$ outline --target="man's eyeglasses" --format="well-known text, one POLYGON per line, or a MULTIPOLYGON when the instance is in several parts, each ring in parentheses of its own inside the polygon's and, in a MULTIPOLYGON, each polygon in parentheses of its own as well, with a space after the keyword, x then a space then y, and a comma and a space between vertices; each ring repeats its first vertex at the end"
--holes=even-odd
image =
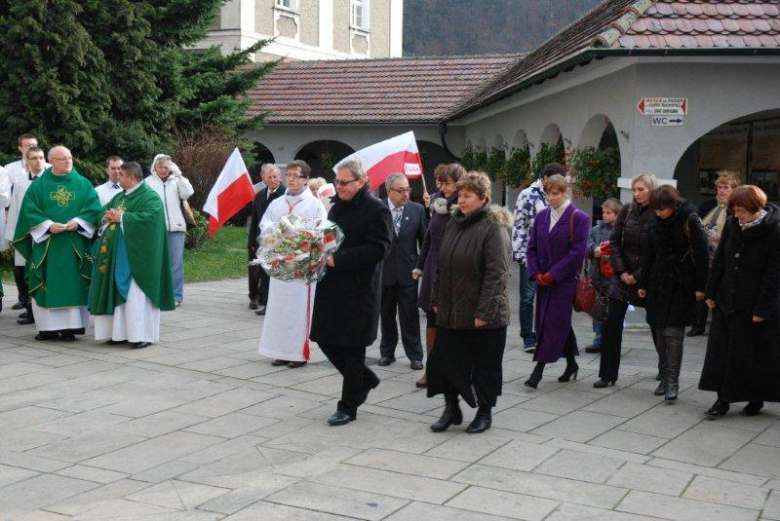
POLYGON ((301 175, 287 174, 286 177, 288 179, 308 179, 308 177, 306 176, 301 175))
POLYGON ((400 189, 390 188, 391 191, 394 191, 398 193, 405 194, 411 193, 411 188, 402 188, 400 189))
POLYGON ((357 178, 347 181, 338 180, 337 178, 334 183, 341 187, 345 187, 354 182, 358 181, 361 178, 357 178))

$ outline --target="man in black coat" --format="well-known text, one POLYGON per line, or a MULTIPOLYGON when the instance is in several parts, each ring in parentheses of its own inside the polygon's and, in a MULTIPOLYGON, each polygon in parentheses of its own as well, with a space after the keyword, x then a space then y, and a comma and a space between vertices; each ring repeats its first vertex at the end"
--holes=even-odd
MULTIPOLYGON (((259 224, 266 210, 271 202, 285 193, 285 187, 281 182, 280 169, 271 163, 265 163, 261 169, 261 175, 266 187, 258 192, 251 206, 250 221, 248 228, 248 257, 250 261, 255 260, 259 245, 258 238, 260 233, 259 224)), ((258 315, 264 315, 267 303, 270 278, 260 265, 250 265, 248 269, 250 309, 255 309, 258 315)))
POLYGON ((409 200, 411 191, 408 180, 404 174, 397 173, 389 175, 385 182, 388 198, 383 201, 390 208, 393 227, 391 249, 382 269, 381 326, 382 335, 380 345, 381 358, 378 362, 378 366, 386 366, 395 362, 395 349, 398 342, 398 329, 396 323, 396 314, 399 319, 403 346, 412 368, 416 370, 423 370, 423 353, 420 335, 419 312, 417 307, 418 283, 412 276, 426 233, 426 213, 423 206, 409 200))
POLYGON ((327 218, 340 226, 344 234, 344 241, 338 251, 328 258, 328 272, 317 285, 310 334, 311 341, 315 341, 344 378, 341 399, 338 403, 337 410, 328 421, 331 425, 345 425, 356 418, 357 409, 366 399, 370 390, 379 385, 379 377, 365 366, 366 348, 376 340, 380 307, 380 276, 381 264, 390 250, 392 239, 390 211, 388 207, 369 193, 366 175, 359 160, 350 160, 342 164, 338 169, 335 181, 337 192, 327 218))

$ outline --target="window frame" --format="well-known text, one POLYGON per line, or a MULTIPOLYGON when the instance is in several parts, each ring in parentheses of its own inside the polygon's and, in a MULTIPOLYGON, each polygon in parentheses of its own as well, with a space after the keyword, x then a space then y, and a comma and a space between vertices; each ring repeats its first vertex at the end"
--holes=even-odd
POLYGON ((275 0, 274 5, 275 9, 276 9, 293 13, 298 13, 298 0, 275 0), (284 4, 289 2, 289 6, 284 4))
POLYGON ((370 19, 369 15, 370 5, 370 0, 351 0, 350 5, 350 26, 354 29, 365 32, 369 32, 370 28, 370 19), (361 12, 362 24, 357 24, 357 7, 361 8, 361 12))

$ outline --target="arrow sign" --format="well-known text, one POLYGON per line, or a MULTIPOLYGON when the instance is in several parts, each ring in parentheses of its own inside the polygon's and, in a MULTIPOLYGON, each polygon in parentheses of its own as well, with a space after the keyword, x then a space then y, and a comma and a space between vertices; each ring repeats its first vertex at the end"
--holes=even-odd
POLYGON ((637 108, 641 114, 646 115, 673 116, 683 116, 688 114, 688 102, 687 98, 643 97, 638 104, 637 108))
POLYGON ((673 126, 684 126, 684 118, 680 117, 654 116, 651 118, 652 126, 668 127, 673 126))

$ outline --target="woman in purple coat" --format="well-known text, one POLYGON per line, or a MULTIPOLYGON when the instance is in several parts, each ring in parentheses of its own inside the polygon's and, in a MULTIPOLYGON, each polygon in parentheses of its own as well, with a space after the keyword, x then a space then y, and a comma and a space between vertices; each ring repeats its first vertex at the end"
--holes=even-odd
POLYGON ((536 389, 542 377, 545 364, 556 362, 563 354, 566 358, 566 369, 558 381, 567 382, 577 375, 578 367, 574 357, 578 354, 575 334, 571 326, 572 312, 577 276, 582 267, 586 252, 590 223, 589 216, 575 207, 567 197, 569 185, 564 176, 554 175, 545 180, 544 191, 550 206, 538 214, 531 229, 527 254, 529 276, 537 282, 536 319, 537 343, 534 359, 537 363, 525 385, 536 389))
MULTIPOLYGON (((429 225, 413 275, 414 280, 422 277, 418 301, 418 306, 426 312, 426 350, 429 357, 433 347, 436 333, 436 315, 431 306, 431 290, 438 262, 439 250, 446 226, 451 217, 451 208, 457 208, 458 201, 458 191, 455 184, 467 173, 459 163, 452 163, 438 166, 435 171, 435 178, 440 191, 433 195, 432 211, 429 225)), ((427 387, 427 378, 424 374, 416 383, 416 387, 423 388, 427 387)))

